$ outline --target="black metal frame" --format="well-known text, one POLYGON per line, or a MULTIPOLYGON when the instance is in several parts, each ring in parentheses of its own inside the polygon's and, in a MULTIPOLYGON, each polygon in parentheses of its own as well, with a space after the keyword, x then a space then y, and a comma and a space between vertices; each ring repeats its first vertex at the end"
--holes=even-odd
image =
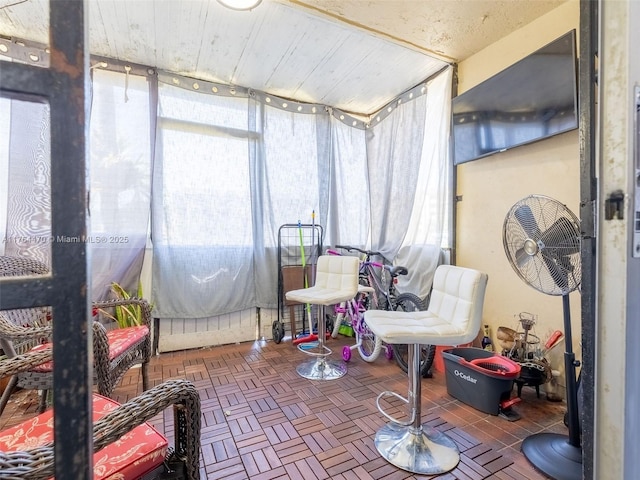
MULTIPOLYGON (((277 266, 278 278, 277 289, 278 303, 277 323, 284 332, 285 316, 291 321, 291 335, 294 340, 298 332, 294 329, 294 319, 290 318, 285 309, 285 296, 283 276, 283 267, 294 266, 302 267, 302 263, 300 248, 300 240, 304 242, 305 257, 309 259, 306 265, 310 267, 309 272, 311 276, 310 283, 314 277, 312 269, 317 262, 318 256, 322 255, 324 232, 323 226, 316 224, 298 224, 292 223, 281 225, 278 230, 277 257, 277 266), (298 253, 294 257, 289 253, 285 254, 284 249, 292 248, 298 253)), ((304 305, 300 307, 302 332, 306 321, 304 305)))
POLYGON ((598 2, 591 0, 580 0, 579 76, 578 83, 580 170, 580 213, 582 236, 581 259, 582 276, 581 287, 581 316, 582 366, 580 376, 580 388, 583 404, 581 417, 583 472, 583 478, 594 478, 594 438, 595 428, 594 396, 596 349, 596 225, 597 199, 596 156, 596 92, 597 78, 596 63, 598 39, 598 2))
POLYGON ((55 367, 54 371, 55 475, 58 480, 93 478, 93 451, 91 405, 92 365, 90 361, 91 353, 92 331, 89 327, 90 280, 88 276, 88 255, 85 241, 65 242, 64 238, 87 238, 88 196, 87 179, 89 92, 88 11, 84 0, 50 0, 50 66, 46 68, 26 64, 3 62, 0 78, 0 95, 9 98, 48 103, 50 107, 51 149, 51 205, 52 211, 51 276, 0 280, 0 309, 7 309, 50 305, 59 321, 54 323, 53 336, 55 367))
MULTIPOLYGON (((87 217, 88 207, 86 170, 89 102, 88 83, 89 61, 87 35, 87 9, 83 0, 58 0, 50 3, 50 33, 51 63, 49 68, 13 63, 3 64, 0 79, 0 95, 28 101, 47 101, 51 106, 52 238, 71 237, 87 237, 87 217)), ((0 280, 0 309, 51 305, 59 318, 66 321, 54 323, 55 391, 55 432, 66 432, 56 440, 56 476, 58 480, 92 478, 91 391, 91 365, 90 361, 91 331, 87 322, 88 317, 90 282, 87 272, 88 256, 85 242, 67 243, 53 241, 52 246, 52 275, 48 277, 0 280)), ((580 0, 580 55, 579 72, 581 192, 582 264, 582 338, 583 362, 581 379, 584 405, 582 420, 583 440, 584 478, 593 478, 594 388, 595 353, 595 204, 597 195, 595 168, 595 59, 597 52, 597 2, 580 0)))

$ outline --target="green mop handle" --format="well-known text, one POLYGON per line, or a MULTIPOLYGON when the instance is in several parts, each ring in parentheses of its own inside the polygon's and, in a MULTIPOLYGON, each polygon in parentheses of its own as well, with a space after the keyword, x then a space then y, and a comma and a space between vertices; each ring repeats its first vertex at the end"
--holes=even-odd
MULTIPOLYGON (((298 226, 300 243, 302 264, 304 275, 304 287, 308 289, 308 280, 306 270, 306 256, 304 248, 303 236, 302 229, 301 221, 299 219, 298 226)), ((311 307, 310 302, 306 304, 307 313, 311 323, 311 307)), ((310 330, 309 334, 313 333, 310 330)))
POLYGON ((310 255, 311 255, 312 262, 310 268, 312 282, 315 278, 315 268, 317 265, 317 252, 315 249, 315 231, 316 227, 315 222, 315 210, 312 210, 312 219, 311 242, 311 251, 310 255), (315 257, 315 264, 313 261, 315 257))

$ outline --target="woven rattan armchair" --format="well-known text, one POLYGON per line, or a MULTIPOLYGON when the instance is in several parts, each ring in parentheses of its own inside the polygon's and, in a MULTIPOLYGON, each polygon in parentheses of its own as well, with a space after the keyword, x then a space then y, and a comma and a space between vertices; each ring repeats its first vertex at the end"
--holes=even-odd
MULTIPOLYGON (((96 410, 105 398, 94 393, 93 447, 94 451, 94 478, 139 478, 140 463, 144 463, 144 479, 166 478, 169 472, 171 478, 199 479, 199 460, 201 417, 200 397, 193 383, 183 379, 167 381, 148 390, 125 404, 115 406, 111 403, 104 411, 96 414, 96 410), (174 448, 168 448, 167 439, 145 422, 172 405, 174 413, 174 448), (127 443, 142 453, 136 458, 126 456, 127 443)), ((50 416, 51 410, 38 417, 0 432, 0 477, 4 479, 25 480, 49 479, 54 475, 54 450, 50 416), (30 447, 21 450, 26 444, 30 447)), ((32 369, 51 358, 51 349, 38 352, 33 352, 0 361, 0 378, 32 369)))
MULTIPOLYGON (((143 392, 148 389, 148 364, 151 354, 151 308, 147 300, 134 298, 94 302, 93 309, 96 315, 93 325, 94 381, 100 394, 109 397, 118 383, 129 368, 141 363, 142 383, 143 392), (141 326, 113 328, 114 322, 104 325, 100 320, 106 317, 99 312, 108 312, 121 305, 141 307, 141 326)), ((50 339, 52 330, 52 311, 46 307, 31 308, 0 311, 0 345, 6 356, 10 358, 28 351, 33 348, 38 349, 50 339)), ((0 400, 0 415, 4 410, 10 397, 16 387, 42 391, 39 408, 39 414, 46 408, 47 392, 53 388, 52 363, 47 363, 12 376, 0 400)), ((16 257, 0 256, 0 276, 27 276, 48 274, 48 268, 43 264, 35 260, 16 257)))

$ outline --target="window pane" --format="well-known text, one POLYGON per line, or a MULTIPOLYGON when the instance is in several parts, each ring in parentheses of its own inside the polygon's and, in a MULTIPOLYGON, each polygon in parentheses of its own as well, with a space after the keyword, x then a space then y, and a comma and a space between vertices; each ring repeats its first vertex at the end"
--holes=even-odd
POLYGON ((202 134, 163 130, 163 202, 166 225, 170 232, 171 244, 176 246, 183 245, 215 246, 234 245, 251 245, 251 212, 247 140, 215 137, 202 134))

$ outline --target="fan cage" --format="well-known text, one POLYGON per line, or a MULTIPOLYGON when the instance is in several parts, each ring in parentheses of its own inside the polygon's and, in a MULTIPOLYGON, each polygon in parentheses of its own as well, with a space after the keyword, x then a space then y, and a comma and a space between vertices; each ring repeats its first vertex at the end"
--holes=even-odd
POLYGON ((506 255, 515 272, 523 281, 540 292, 551 295, 564 295, 579 287, 581 279, 580 239, 579 220, 564 204, 552 198, 540 195, 531 195, 514 204, 505 217, 503 232, 503 241, 506 255))

